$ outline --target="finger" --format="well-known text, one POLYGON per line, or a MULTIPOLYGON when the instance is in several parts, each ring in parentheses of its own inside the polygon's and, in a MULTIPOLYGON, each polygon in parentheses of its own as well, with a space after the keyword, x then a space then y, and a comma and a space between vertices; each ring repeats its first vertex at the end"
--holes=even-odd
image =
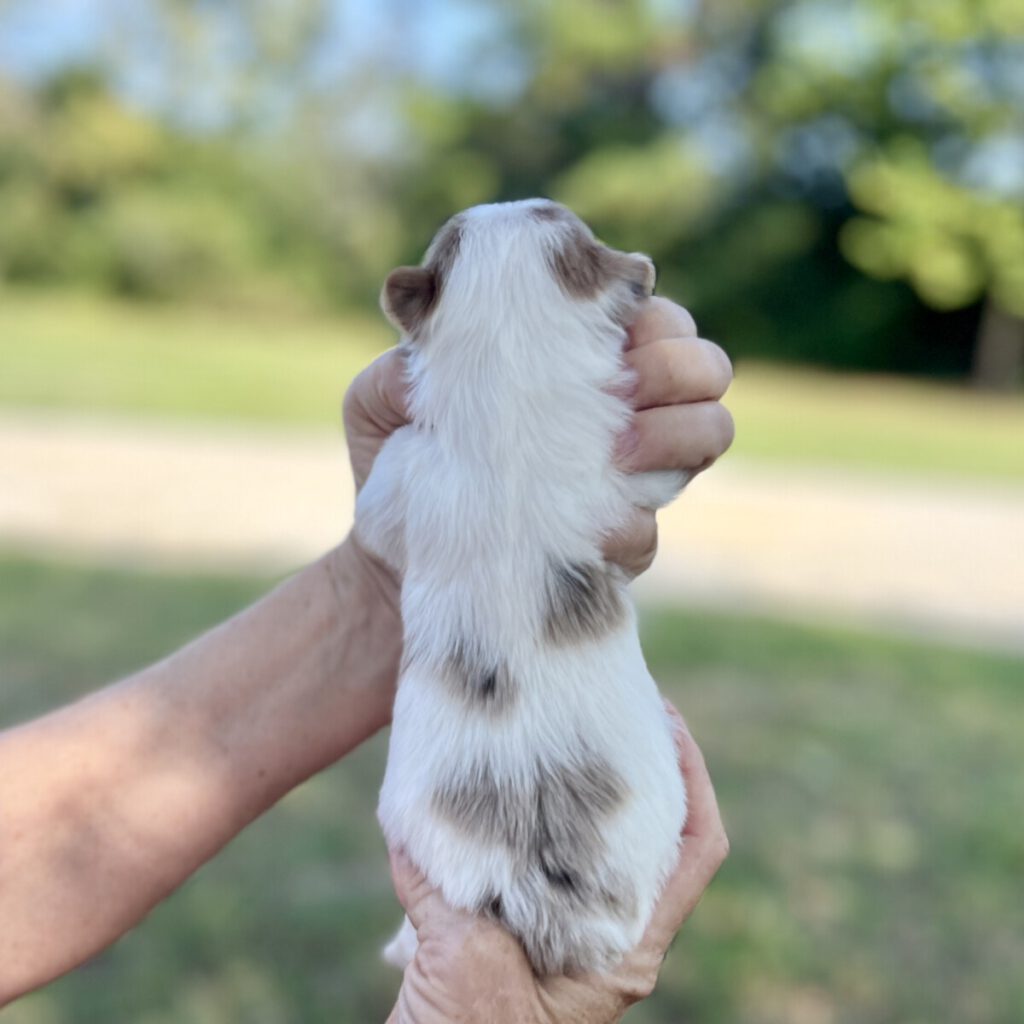
POLYGON ((648 409, 636 414, 629 432, 623 437, 616 454, 617 463, 628 472, 676 469, 698 472, 706 468, 727 450, 735 434, 732 416, 719 402, 707 401, 687 404, 648 409))
POLYGON ((655 407, 719 399, 724 395, 732 380, 733 374, 731 363, 725 353, 718 345, 704 339, 689 337, 672 337, 655 340, 642 347, 628 351, 625 356, 625 364, 635 374, 633 401, 634 408, 641 410, 655 407))
POLYGON ((628 329, 629 337, 628 348, 638 348, 664 338, 677 337, 697 337, 698 331, 694 320, 690 313, 682 307, 661 296, 654 296, 645 301, 632 325, 628 329))
POLYGON ((393 348, 376 359, 354 379, 346 394, 344 406, 344 418, 347 427, 357 423, 362 429, 370 428, 385 436, 409 422, 408 387, 405 372, 405 361, 398 348, 393 348))
POLYGON ((687 784, 688 810, 679 862, 666 884, 657 904, 642 943, 647 949, 656 949, 659 955, 665 951, 682 924, 691 913, 728 853, 728 842, 714 791, 699 747, 685 727, 677 732, 677 742, 681 750, 680 766, 687 784))
POLYGON ((444 901, 439 891, 432 886, 426 877, 401 850, 388 850, 392 877, 396 895, 415 929, 419 931, 428 919, 435 919, 441 916, 455 914, 444 901))
POLYGON ((657 521, 654 512, 644 509, 636 509, 630 520, 624 528, 607 537, 603 546, 603 553, 606 559, 624 570, 630 578, 634 578, 647 570, 653 561, 657 550, 657 521))

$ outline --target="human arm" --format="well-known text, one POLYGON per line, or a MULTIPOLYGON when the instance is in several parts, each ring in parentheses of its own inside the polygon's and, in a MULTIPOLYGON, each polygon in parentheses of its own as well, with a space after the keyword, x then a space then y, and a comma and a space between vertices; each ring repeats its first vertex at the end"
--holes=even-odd
POLYGON ((400 649, 400 626, 390 586, 353 543, 346 542, 244 611, 156 665, 44 717, 0 735, 0 1005, 76 966, 127 931, 245 826, 301 781, 343 756, 388 721, 400 649))

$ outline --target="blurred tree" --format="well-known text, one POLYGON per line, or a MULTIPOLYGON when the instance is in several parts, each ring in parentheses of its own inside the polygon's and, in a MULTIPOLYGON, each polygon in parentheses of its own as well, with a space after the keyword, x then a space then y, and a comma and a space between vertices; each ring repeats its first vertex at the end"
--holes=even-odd
MULTIPOLYGON (((899 288, 866 282, 835 258, 882 280, 906 279, 924 304, 940 312, 988 303, 975 344, 975 376, 980 384, 1013 386, 1024 349, 1021 228, 1024 191, 1024 78, 1024 6, 1002 0, 953 0, 939 5, 917 0, 745 0, 696 6, 575 0, 565 4, 490 5, 501 46, 514 45, 524 77, 520 88, 495 96, 424 97, 419 88, 409 110, 413 130, 422 129, 402 204, 418 212, 412 237, 419 239, 452 208, 474 199, 472 187, 457 190, 453 168, 470 168, 480 191, 491 181, 495 199, 547 192, 568 202, 616 244, 652 251, 670 289, 687 297, 744 350, 781 353, 858 365, 908 365, 893 341, 902 330, 918 364, 941 366, 954 339, 921 339, 926 320, 899 288)), ((944 323, 960 332, 967 321, 947 318, 944 323)))
MULTIPOLYGON (((911 359, 884 347, 888 339, 904 328, 916 304, 895 285, 873 285, 836 257, 836 233, 850 211, 841 174, 836 172, 818 189, 796 184, 757 132, 765 117, 750 109, 744 94, 758 67, 772 57, 754 4, 733 5, 711 19, 696 22, 687 8, 641 0, 624 5, 581 0, 564 6, 533 2, 511 7, 479 0, 474 7, 490 10, 494 30, 464 70, 464 80, 444 94, 413 84, 405 110, 411 142, 396 198, 410 223, 408 258, 414 258, 441 219, 466 202, 547 194, 569 203, 614 245, 651 252, 660 268, 663 289, 690 302, 707 330, 729 340, 733 354, 754 353, 865 367, 940 365, 943 360, 910 345, 911 359), (509 88, 488 92, 475 85, 480 69, 509 63, 509 49, 518 74, 509 88)), ((776 5, 765 5, 764 18, 773 16, 776 5)))
POLYGON ((840 249, 856 267, 878 278, 906 279, 926 304, 941 311, 970 306, 984 299, 973 364, 975 382, 986 387, 1014 387, 1024 366, 1024 75, 1024 5, 1003 0, 952 0, 939 4, 917 0, 797 0, 774 11, 760 33, 766 43, 744 104, 767 150, 773 139, 796 146, 776 159, 790 175, 811 184, 825 171, 838 170, 860 215, 852 217, 839 232, 840 249))
POLYGON ((937 309, 956 309, 987 297, 975 351, 972 377, 980 387, 1009 389, 1015 386, 1024 367, 1024 209, 1020 204, 979 189, 953 183, 936 171, 917 147, 900 147, 883 157, 861 164, 852 175, 851 190, 861 209, 875 216, 855 218, 845 225, 841 239, 843 250, 853 263, 877 277, 907 277, 924 300, 937 309))
POLYGON ((333 4, 328 0, 230 0, 211 4, 209 0, 152 0, 137 6, 121 24, 125 34, 109 38, 107 57, 115 65, 131 60, 133 55, 123 53, 124 47, 145 38, 151 73, 159 82, 156 93, 162 113, 172 121, 232 134, 267 133, 280 128, 303 101, 316 80, 323 42, 329 35, 333 4))
POLYGON ((1016 0, 699 0, 567 0, 561 3, 448 0, 433 6, 393 0, 374 5, 336 0, 153 0, 110 8, 115 18, 103 52, 107 76, 124 95, 133 81, 156 118, 136 112, 109 91, 63 75, 36 99, 0 90, 0 267, 7 276, 87 279, 142 295, 236 289, 263 294, 275 267, 300 290, 339 301, 369 301, 389 264, 417 257, 436 226, 456 209, 478 202, 547 193, 572 205, 612 244, 651 251, 666 289, 691 304, 709 330, 729 339, 731 351, 868 368, 966 372, 972 357, 977 380, 1012 385, 1023 357, 1024 7, 1016 0))
POLYGON ((370 191, 368 170, 353 160, 342 171, 322 158, 299 164, 294 151, 284 160, 269 146, 234 135, 197 135, 166 125, 118 100, 99 71, 71 69, 56 76, 31 94, 8 83, 0 85, 0 279, 87 284, 142 298, 194 297, 265 304, 311 300, 341 302, 373 295, 397 245, 388 237, 388 215, 375 216, 373 207, 358 201, 370 191), (366 259, 375 246, 384 259, 366 259))

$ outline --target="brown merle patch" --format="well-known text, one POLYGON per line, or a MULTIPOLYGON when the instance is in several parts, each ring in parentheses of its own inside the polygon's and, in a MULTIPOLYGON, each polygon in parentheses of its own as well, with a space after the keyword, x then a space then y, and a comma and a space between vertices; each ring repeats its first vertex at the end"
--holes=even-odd
POLYGON ((456 215, 445 224, 436 235, 428 251, 425 265, 434 271, 438 284, 438 297, 443 291, 444 284, 449 277, 460 252, 463 235, 463 223, 460 216, 456 215))
POLYGON ((623 804, 627 791, 625 782, 606 761, 589 754, 577 762, 568 762, 553 768, 539 765, 529 780, 499 776, 488 762, 480 762, 442 782, 433 794, 432 805, 435 812, 450 825, 483 844, 504 846, 512 855, 519 870, 536 870, 554 892, 569 900, 600 899, 603 903, 607 897, 594 886, 604 849, 602 824, 623 804))
POLYGON ((592 299, 606 290, 613 280, 613 262, 610 258, 611 251, 593 239, 582 225, 574 223, 566 236, 556 248, 551 251, 549 260, 552 271, 563 290, 571 297, 581 299, 592 299))
POLYGON ((649 259, 639 254, 629 254, 612 249, 596 240, 585 226, 567 210, 566 212, 573 222, 565 237, 549 254, 548 259, 552 272, 562 289, 569 297, 584 300, 594 299, 617 284, 625 285, 624 297, 633 302, 642 301, 653 293, 655 278, 653 266, 649 259))
POLYGON ((450 693, 471 709, 485 711, 495 714, 503 714, 514 705, 517 695, 515 684, 507 665, 500 659, 482 655, 464 643, 456 642, 444 660, 442 667, 442 677, 450 693))
POLYGON ((551 201, 528 207, 528 214, 537 221, 548 222, 578 221, 576 217, 570 210, 560 204, 551 201))
POLYGON ((618 628, 625 619, 626 605, 618 572, 606 564, 568 563, 552 562, 549 568, 547 586, 547 601, 544 620, 544 635, 549 642, 559 646, 599 639, 618 628))

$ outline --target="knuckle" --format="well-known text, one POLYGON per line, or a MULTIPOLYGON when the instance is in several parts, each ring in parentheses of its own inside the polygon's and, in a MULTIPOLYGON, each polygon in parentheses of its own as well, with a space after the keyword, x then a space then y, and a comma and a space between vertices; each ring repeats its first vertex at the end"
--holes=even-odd
POLYGON ((361 386, 361 374, 354 378, 351 382, 343 397, 341 404, 341 413, 343 422, 346 426, 350 425, 355 415, 356 405, 359 399, 359 390, 361 386))
POLYGON ((735 436, 735 425, 733 417, 727 408, 720 403, 715 403, 712 408, 711 442, 713 446, 713 453, 716 457, 724 453, 731 445, 735 436))
POLYGON ((728 389, 732 381, 734 374, 732 363, 726 352, 715 342, 704 340, 709 366, 708 374, 709 382, 713 397, 721 398, 728 389))
POLYGON ((352 380, 342 399, 342 411, 343 421, 347 425, 361 414, 365 408, 367 393, 374 389, 375 383, 377 361, 375 360, 359 372, 352 380))
POLYGON ((693 315, 684 307, 675 304, 673 310, 677 322, 676 326, 679 333, 683 336, 697 336, 697 326, 693 315))
POLYGON ((730 852, 730 842, 726 833, 723 827, 719 832, 712 846, 712 856, 716 866, 720 866, 727 858, 730 852))
MULTIPOLYGON (((622 979, 620 985, 620 993, 624 1002, 628 1005, 636 1004, 650 997, 654 991, 657 983, 658 973, 661 963, 660 958, 657 964, 646 963, 629 972, 627 976, 622 979)), ((644 958, 648 960, 652 958, 644 958)))

